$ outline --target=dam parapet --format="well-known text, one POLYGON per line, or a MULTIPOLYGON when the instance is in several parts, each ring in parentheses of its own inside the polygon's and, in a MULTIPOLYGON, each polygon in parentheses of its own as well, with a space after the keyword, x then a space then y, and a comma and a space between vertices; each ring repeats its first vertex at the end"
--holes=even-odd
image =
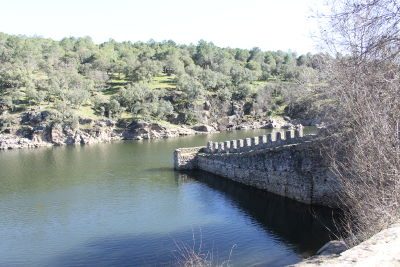
POLYGON ((176 170, 202 170, 251 186, 261 189, 305 203, 334 207, 338 206, 337 192, 340 188, 340 183, 329 167, 329 164, 322 155, 320 140, 317 135, 304 135, 301 129, 294 131, 278 132, 255 137, 221 142, 208 142, 205 147, 182 148, 176 149, 174 153, 174 165, 176 170))
POLYGON ((240 153, 259 150, 273 148, 287 145, 296 144, 304 142, 308 142, 316 138, 316 135, 308 135, 304 136, 302 129, 294 130, 289 130, 283 133, 281 132, 275 132, 264 135, 248 138, 243 139, 231 140, 222 142, 218 142, 208 141, 206 148, 201 151, 203 153, 213 154, 224 153, 240 153))

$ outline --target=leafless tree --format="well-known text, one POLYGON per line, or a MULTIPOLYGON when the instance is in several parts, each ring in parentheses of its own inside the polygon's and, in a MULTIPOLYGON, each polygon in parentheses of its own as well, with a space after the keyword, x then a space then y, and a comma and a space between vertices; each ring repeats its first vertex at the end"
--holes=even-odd
POLYGON ((400 0, 338 0, 331 3, 331 13, 324 16, 329 26, 324 29, 323 39, 330 49, 336 53, 335 58, 325 69, 329 82, 325 90, 326 98, 331 100, 327 111, 328 123, 327 133, 332 137, 326 148, 332 163, 332 168, 340 179, 343 187, 342 199, 347 211, 346 215, 350 245, 360 242, 391 224, 400 221, 400 78, 400 0))

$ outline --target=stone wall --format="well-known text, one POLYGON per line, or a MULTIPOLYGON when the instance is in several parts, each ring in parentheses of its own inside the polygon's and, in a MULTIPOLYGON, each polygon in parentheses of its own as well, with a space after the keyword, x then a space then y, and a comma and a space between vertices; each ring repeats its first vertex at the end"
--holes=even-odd
POLYGON ((329 170, 320 153, 320 145, 315 135, 303 137, 301 131, 287 131, 284 136, 279 133, 241 140, 235 140, 218 143, 209 142, 206 148, 178 149, 175 153, 175 169, 199 169, 231 179, 235 181, 261 189, 305 203, 334 207, 338 205, 336 194, 338 187, 338 182, 335 177, 329 170))
POLYGON ((189 170, 197 168, 196 163, 196 158, 200 150, 204 149, 204 147, 191 147, 189 148, 180 148, 175 150, 174 153, 174 168, 177 170, 189 170))

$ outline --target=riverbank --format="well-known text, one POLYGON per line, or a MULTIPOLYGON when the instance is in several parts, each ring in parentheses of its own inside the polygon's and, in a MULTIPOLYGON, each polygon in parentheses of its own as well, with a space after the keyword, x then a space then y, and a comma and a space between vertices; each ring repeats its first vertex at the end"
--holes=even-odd
POLYGON ((77 144, 86 145, 98 143, 103 143, 122 140, 135 140, 165 138, 192 135, 202 133, 189 128, 179 126, 173 127, 169 127, 158 123, 138 122, 134 122, 123 128, 118 125, 113 120, 102 120, 88 123, 81 126, 75 129, 69 126, 59 124, 55 124, 47 126, 35 127, 25 127, 12 134, 0 134, 0 150, 31 148, 50 146, 72 145, 77 144))
POLYGON ((333 254, 321 252, 322 255, 315 256, 293 266, 300 267, 327 266, 400 266, 400 224, 396 224, 376 234, 369 239, 356 246, 337 254, 336 255, 333 249, 333 254))
MULTIPOLYGON (((116 121, 109 119, 96 120, 88 119, 80 119, 78 125, 72 125, 57 123, 48 123, 46 120, 46 114, 39 113, 30 113, 26 114, 25 119, 17 129, 9 129, 0 134, 0 150, 5 150, 57 146, 79 144, 84 145, 123 140, 159 139, 200 134, 206 134, 219 132, 217 127, 213 125, 200 124, 192 126, 184 125, 179 125, 163 122, 151 122, 134 120, 130 122, 122 121, 116 121)), ((261 121, 254 120, 242 121, 241 123, 225 129, 222 131, 268 128, 290 128, 295 126, 282 118, 275 118, 261 121)))

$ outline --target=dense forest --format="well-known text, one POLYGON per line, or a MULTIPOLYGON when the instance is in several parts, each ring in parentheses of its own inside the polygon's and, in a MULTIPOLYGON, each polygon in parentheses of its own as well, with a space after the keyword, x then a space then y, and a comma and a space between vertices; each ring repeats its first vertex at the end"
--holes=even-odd
POLYGON ((21 114, 29 110, 45 110, 49 112, 49 121, 77 125, 80 118, 98 119, 107 117, 116 120, 141 119, 149 121, 165 121, 175 124, 215 123, 220 126, 226 124, 223 118, 231 115, 264 117, 283 114, 288 99, 299 83, 311 85, 319 82, 318 73, 325 56, 320 54, 316 55, 298 55, 292 52, 270 51, 265 52, 256 47, 250 50, 217 47, 213 43, 201 41, 196 45, 179 45, 172 41, 154 42, 117 42, 113 40, 97 45, 89 37, 81 38, 65 38, 59 41, 37 37, 16 36, 0 33, 0 123, 4 128, 12 125, 21 114))

